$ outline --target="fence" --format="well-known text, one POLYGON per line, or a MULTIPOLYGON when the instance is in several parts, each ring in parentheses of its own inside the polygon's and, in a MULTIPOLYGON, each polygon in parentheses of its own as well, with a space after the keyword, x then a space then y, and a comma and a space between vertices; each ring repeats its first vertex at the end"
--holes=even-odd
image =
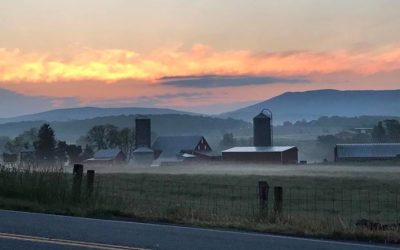
POLYGON ((337 188, 330 189, 289 187, 269 187, 267 182, 263 181, 249 185, 200 184, 196 183, 162 181, 158 182, 147 181, 132 183, 127 180, 116 182, 105 176, 97 176, 96 185, 103 195, 109 199, 110 204, 117 204, 123 207, 125 211, 134 211, 140 215, 142 209, 151 210, 161 216, 166 215, 161 212, 169 211, 184 215, 190 214, 195 217, 230 218, 250 220, 257 219, 311 221, 315 223, 324 223, 332 226, 349 227, 355 226, 357 222, 373 224, 377 227, 397 224, 399 220, 399 205, 400 191, 378 189, 374 190, 358 189, 349 190, 337 188))
POLYGON ((373 189, 353 190, 333 188, 270 187, 266 181, 257 182, 252 185, 232 185, 175 181, 161 178, 157 181, 136 179, 121 175, 95 175, 94 171, 90 171, 84 176, 83 166, 76 166, 73 177, 68 174, 49 172, 21 172, 2 169, 0 173, 0 197, 16 198, 22 200, 34 201, 44 204, 60 204, 64 207, 106 212, 111 211, 118 215, 170 220, 191 220, 216 222, 225 221, 277 221, 305 223, 314 223, 333 226, 350 228, 356 226, 357 222, 372 227, 380 228, 396 225, 399 221, 399 203, 400 191, 384 189, 373 189))

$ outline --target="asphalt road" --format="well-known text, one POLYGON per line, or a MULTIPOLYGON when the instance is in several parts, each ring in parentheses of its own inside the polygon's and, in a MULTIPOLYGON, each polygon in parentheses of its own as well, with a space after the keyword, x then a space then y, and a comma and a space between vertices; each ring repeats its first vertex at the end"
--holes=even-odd
POLYGON ((173 250, 188 249, 192 250, 201 249, 236 249, 240 250, 259 249, 267 250, 271 249, 278 250, 306 249, 311 250, 333 250, 342 249, 346 250, 381 249, 398 249, 393 246, 371 245, 358 243, 329 241, 280 236, 263 234, 232 231, 216 230, 166 225, 92 219, 10 211, 0 210, 0 249, 10 249, 15 250, 24 249, 54 249, 58 250, 71 249, 75 250, 86 249, 126 250, 131 249, 169 249, 173 250))

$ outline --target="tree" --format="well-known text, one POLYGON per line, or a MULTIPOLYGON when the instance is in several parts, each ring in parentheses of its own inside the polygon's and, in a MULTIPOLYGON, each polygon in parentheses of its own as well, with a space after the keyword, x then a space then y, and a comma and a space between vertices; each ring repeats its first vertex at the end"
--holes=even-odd
POLYGON ((38 132, 36 128, 32 128, 29 130, 25 131, 17 136, 13 140, 9 140, 4 146, 5 150, 9 153, 16 154, 20 153, 21 151, 32 150, 34 149, 34 143, 37 139, 38 135, 38 132))
POLYGON ((375 126, 374 127, 372 133, 372 138, 374 142, 384 142, 386 138, 386 131, 384 127, 382 122, 380 122, 375 126))
POLYGON ((58 141, 55 151, 55 155, 57 159, 60 163, 65 163, 67 160, 68 159, 66 150, 68 146, 66 142, 64 141, 58 141))
POLYGON ((125 128, 119 131, 119 147, 128 157, 128 161, 131 157, 135 146, 135 139, 134 130, 129 128, 125 128))
POLYGON ((81 146, 73 145, 67 145, 66 150, 66 152, 71 163, 81 162, 82 147, 81 146))
POLYGON ((94 156, 94 152, 92 148, 88 145, 87 144, 81 156, 81 158, 85 160, 86 159, 92 158, 94 156))
POLYGON ((225 133, 223 136, 222 141, 221 139, 220 146, 223 148, 227 148, 234 147, 236 145, 236 141, 232 133, 225 133))
POLYGON ((120 139, 118 129, 116 126, 108 124, 109 125, 101 125, 95 126, 88 131, 86 139, 90 146, 98 150, 118 147, 120 144, 120 139))
POLYGON ((121 144, 121 140, 118 128, 116 126, 112 125, 106 125, 105 128, 106 142, 107 148, 115 148, 120 146, 121 144))
POLYGON ((42 161, 49 162, 49 163, 54 162, 56 153, 56 145, 55 134, 53 130, 50 126, 49 124, 45 123, 40 128, 38 134, 38 138, 36 142, 34 143, 35 151, 38 160, 42 161))
POLYGON ((400 140, 400 125, 399 121, 395 120, 385 120, 385 122, 387 133, 387 141, 390 142, 399 142, 400 140))
POLYGON ((6 149, 6 145, 12 140, 9 138, 4 136, 0 136, 0 152, 4 152, 6 149))
POLYGON ((99 126, 95 126, 88 131, 87 136, 87 140, 89 144, 98 150, 105 149, 107 148, 107 147, 105 139, 105 127, 101 125, 97 125, 99 126))

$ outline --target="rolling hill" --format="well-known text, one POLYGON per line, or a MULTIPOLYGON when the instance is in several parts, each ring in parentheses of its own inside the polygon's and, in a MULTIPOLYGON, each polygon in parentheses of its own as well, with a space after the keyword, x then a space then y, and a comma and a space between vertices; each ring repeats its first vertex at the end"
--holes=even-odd
POLYGON ((305 119, 307 120, 316 119, 323 116, 342 116, 347 117, 364 116, 400 116, 400 90, 392 90, 376 91, 372 90, 364 91, 350 91, 328 90, 314 90, 316 91, 296 92, 288 92, 265 101, 243 108, 234 111, 221 114, 220 117, 229 117, 249 121, 264 108, 270 109, 274 114, 274 123, 278 124, 287 121, 295 121, 305 119))

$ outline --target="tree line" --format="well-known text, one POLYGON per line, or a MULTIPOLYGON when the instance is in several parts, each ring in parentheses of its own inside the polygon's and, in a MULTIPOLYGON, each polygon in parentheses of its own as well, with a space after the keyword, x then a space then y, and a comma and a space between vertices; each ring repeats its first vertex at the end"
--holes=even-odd
POLYGON ((336 144, 343 143, 400 143, 400 121, 393 119, 389 119, 378 122, 372 129, 372 132, 363 134, 357 133, 351 134, 344 136, 343 135, 344 132, 333 135, 326 135, 318 136, 317 140, 320 145, 332 147, 336 144))
POLYGON ((87 133, 78 140, 76 144, 68 144, 66 141, 58 140, 56 138, 55 132, 48 123, 44 123, 39 129, 33 128, 24 132, 12 139, 5 137, 0 137, 0 145, 5 157, 13 155, 17 155, 24 151, 33 153, 37 162, 55 163, 76 162, 81 162, 94 156, 94 152, 103 149, 111 149, 118 148, 122 150, 129 158, 134 150, 135 137, 133 128, 124 128, 120 129, 112 125, 100 125, 92 127, 87 133))
POLYGON ((374 142, 381 143, 399 143, 400 141, 400 122, 397 120, 392 119, 388 120, 385 120, 380 122, 376 125, 374 127, 371 135, 374 142))

